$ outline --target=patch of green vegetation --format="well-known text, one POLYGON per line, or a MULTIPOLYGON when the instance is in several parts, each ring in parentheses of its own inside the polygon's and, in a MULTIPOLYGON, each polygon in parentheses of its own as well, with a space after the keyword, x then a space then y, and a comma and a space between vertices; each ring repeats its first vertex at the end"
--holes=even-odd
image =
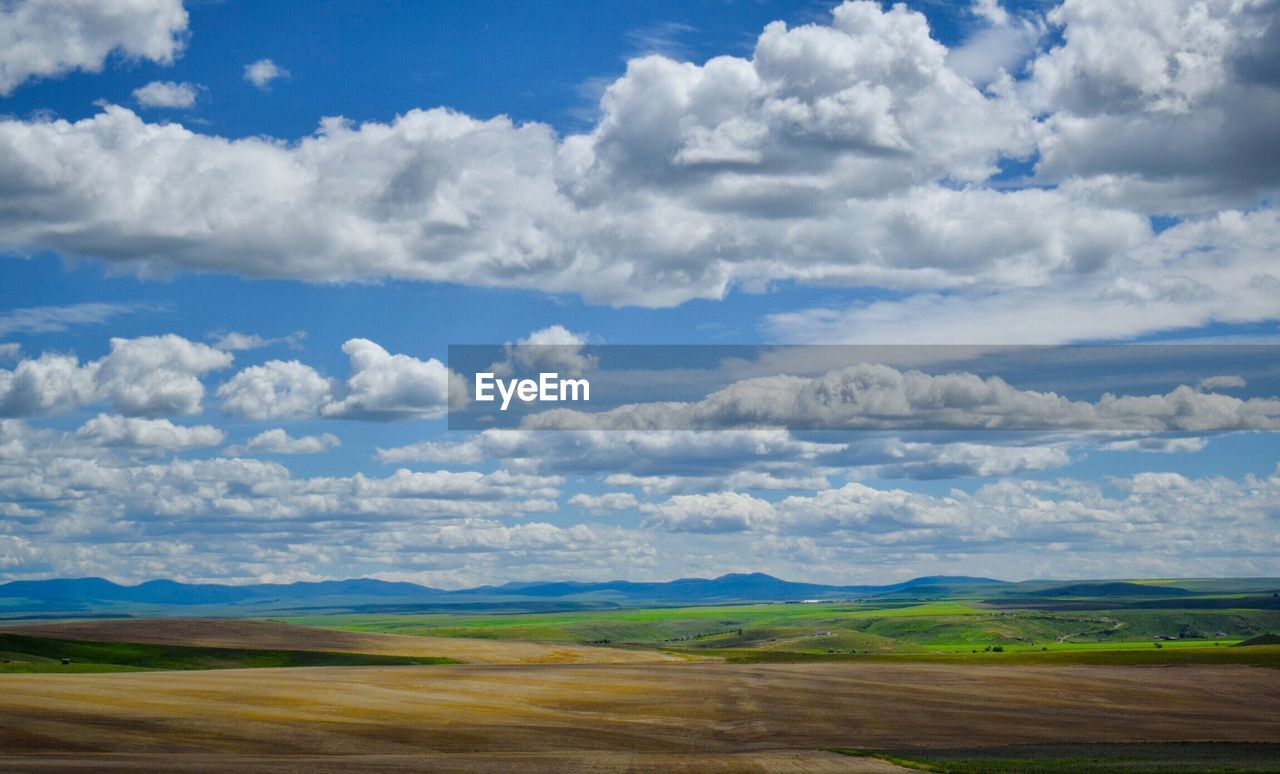
POLYGON ((1127 774, 1160 774, 1182 772, 1201 774, 1251 773, 1280 772, 1280 744, 1269 743, 1197 742, 1172 742, 1168 743, 1089 743, 1058 745, 1022 745, 988 748, 952 749, 923 749, 880 751, 837 749, 832 751, 853 757, 875 758, 916 770, 952 774, 1007 774, 1033 772, 1040 774, 1074 774, 1078 772, 1123 772, 1127 774))
POLYGON ((1040 665, 1155 666, 1221 665, 1225 664, 1280 668, 1280 646, 1261 646, 1245 649, 1195 646, 1156 648, 1148 644, 1143 648, 1064 648, 1046 651, 1029 649, 1008 651, 888 653, 882 654, 860 654, 741 649, 721 652, 727 661, 734 663, 765 663, 819 661, 839 661, 859 663, 935 663, 1019 666, 1040 665))
POLYGON ((460 663, 452 659, 428 657, 409 657, 337 652, 241 649, 67 640, 0 633, 0 673, 31 672, 76 672, 170 670, 321 666, 382 666, 460 663))

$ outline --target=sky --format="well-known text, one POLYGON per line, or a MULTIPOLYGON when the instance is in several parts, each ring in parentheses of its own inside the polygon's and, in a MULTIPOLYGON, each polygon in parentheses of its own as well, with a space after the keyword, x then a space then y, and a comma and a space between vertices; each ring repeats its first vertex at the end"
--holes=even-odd
POLYGON ((972 373, 967 362, 797 363, 783 345, 1280 344, 1280 8, 1274 0, 848 3, 812 2, 184 2, 180 0, 18 0, 0 4, 0 579, 59 577, 237 582, 376 577, 452 587, 535 579, 667 579, 747 570, 828 583, 892 582, 927 573, 1036 578, 1280 575, 1280 403, 1268 359, 1127 385, 1119 404, 1070 391, 1074 369, 972 373), (562 420, 483 430, 448 430, 450 344, 583 354, 614 345, 704 345, 724 388, 668 407, 661 392, 574 429, 547 429, 562 420), (772 353, 763 371, 715 359, 718 346, 772 353), (885 409, 898 419, 868 429, 812 432, 812 421, 859 422, 885 409), (787 420, 768 428, 740 423, 762 411, 787 420), (974 415, 1021 430, 974 430, 974 415))

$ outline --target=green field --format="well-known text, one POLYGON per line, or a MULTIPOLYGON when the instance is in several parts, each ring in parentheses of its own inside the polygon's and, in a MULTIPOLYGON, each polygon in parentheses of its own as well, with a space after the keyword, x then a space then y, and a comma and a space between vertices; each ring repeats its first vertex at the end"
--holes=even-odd
POLYGON ((305 651, 218 648, 111 642, 88 642, 0 633, 0 673, 67 672, 96 672, 314 666, 383 666, 457 663, 451 659, 305 651))
POLYGON ((1078 772, 1124 772, 1128 774, 1159 774, 1178 772, 1193 774, 1263 773, 1280 772, 1280 744, 1256 743, 1186 742, 1182 743, 1118 743, 1051 745, 1022 745, 1002 747, 963 749, 876 751, 838 749, 834 751, 847 755, 885 760, 910 769, 948 774, 1074 774, 1078 772))
POLYGON ((1070 611, 1028 608, 1021 599, 1017 608, 1002 609, 997 601, 955 600, 848 603, 766 604, 540 613, 353 615, 302 616, 274 619, 307 626, 430 636, 595 644, 651 648, 724 657, 734 661, 776 661, 829 656, 847 656, 968 662, 1129 664, 1170 663, 1245 663, 1273 666, 1280 664, 1280 647, 1235 648, 1235 643, 1268 632, 1280 631, 1280 611, 1261 609, 1123 609, 1111 598, 1106 609, 1070 611))

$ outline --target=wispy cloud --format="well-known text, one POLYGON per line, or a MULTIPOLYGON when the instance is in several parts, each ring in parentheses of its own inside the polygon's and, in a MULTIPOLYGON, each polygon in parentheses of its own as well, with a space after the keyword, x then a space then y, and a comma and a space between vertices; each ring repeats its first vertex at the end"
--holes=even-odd
POLYGON ((137 305, 108 303, 85 303, 62 306, 47 306, 19 308, 0 314, 0 336, 16 333, 52 333, 63 332, 75 326, 102 324, 113 318, 138 311, 137 305))

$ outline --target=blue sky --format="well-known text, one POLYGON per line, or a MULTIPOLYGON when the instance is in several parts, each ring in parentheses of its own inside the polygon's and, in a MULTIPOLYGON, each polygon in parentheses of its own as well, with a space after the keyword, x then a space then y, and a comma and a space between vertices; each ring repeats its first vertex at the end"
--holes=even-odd
MULTIPOLYGON (((1266 3, 1210 3, 1203 20, 1187 2, 1152 10, 1124 3, 775 3, 250 3, 159 0, 86 9, 54 0, 20 0, 0 15, 0 264, 0 578, 92 575, 241 581, 371 575, 451 586, 535 578, 662 578, 743 570, 843 583, 949 572, 1008 577, 1278 574, 1276 410, 1271 378, 1169 386, 1150 394, 1164 429, 1103 435, 1088 432, 800 435, 779 431, 448 432, 443 418, 449 344, 1043 344, 1214 341, 1276 343, 1279 308, 1280 67, 1266 3)), ((881 397, 908 384, 886 376, 881 397)))

